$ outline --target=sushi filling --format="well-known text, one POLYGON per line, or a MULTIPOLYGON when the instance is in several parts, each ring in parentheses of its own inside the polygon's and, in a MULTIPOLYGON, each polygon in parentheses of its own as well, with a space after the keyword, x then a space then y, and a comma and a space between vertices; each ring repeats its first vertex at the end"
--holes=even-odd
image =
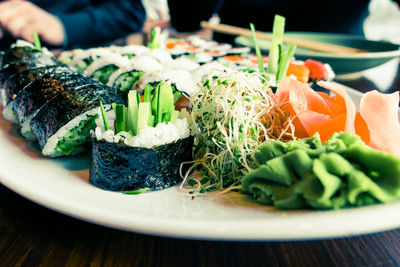
POLYGON ((92 64, 94 60, 92 57, 88 57, 88 58, 83 59, 76 63, 75 67, 78 71, 83 72, 88 68, 88 66, 92 64))
POLYGON ((149 148, 173 142, 190 136, 189 125, 187 119, 188 112, 184 110, 179 111, 175 110, 174 101, 174 95, 172 85, 166 82, 161 82, 156 85, 154 90, 150 84, 145 86, 144 95, 140 95, 134 90, 130 91, 128 95, 128 107, 122 104, 113 104, 113 111, 106 113, 100 104, 101 116, 102 119, 97 120, 95 134, 98 141, 103 140, 115 143, 124 143, 129 146, 149 148))
POLYGON ((118 68, 116 65, 112 64, 105 66, 100 69, 96 71, 92 74, 92 78, 106 85, 110 77, 118 68))
POLYGON ((27 117, 27 118, 21 125, 21 130, 20 128, 21 133, 27 140, 34 141, 38 138, 36 136, 32 131, 32 130, 30 126, 31 119, 40 111, 38 110, 34 112, 34 113, 27 117))
POLYGON ((85 151, 88 147, 83 144, 89 144, 91 136, 91 132, 96 126, 95 122, 98 114, 91 115, 87 113, 85 118, 79 121, 79 123, 71 129, 67 131, 64 135, 57 137, 57 143, 52 151, 47 155, 51 156, 64 155, 68 156, 71 155, 75 155, 85 151))
POLYGON ((140 77, 145 73, 141 71, 130 71, 132 72, 127 72, 122 74, 115 82, 114 85, 114 89, 115 89, 120 92, 125 94, 126 93, 132 89, 135 82, 140 79, 140 77))

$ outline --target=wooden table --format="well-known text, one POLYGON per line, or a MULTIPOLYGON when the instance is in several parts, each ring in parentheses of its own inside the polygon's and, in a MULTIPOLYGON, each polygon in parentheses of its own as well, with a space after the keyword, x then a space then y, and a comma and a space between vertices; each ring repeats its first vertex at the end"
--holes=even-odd
MULTIPOLYGON (((400 230, 395 230, 374 234, 347 238, 313 241, 279 242, 219 242, 184 240, 151 236, 127 232, 103 227, 75 219, 45 208, 25 199, 6 188, 0 184, 0 266, 400 266, 400 230)), ((367 91, 377 88, 371 81, 364 77, 354 80, 341 82, 361 91, 367 91)), ((386 92, 398 90, 400 86, 400 70, 387 88, 378 88, 386 92)))

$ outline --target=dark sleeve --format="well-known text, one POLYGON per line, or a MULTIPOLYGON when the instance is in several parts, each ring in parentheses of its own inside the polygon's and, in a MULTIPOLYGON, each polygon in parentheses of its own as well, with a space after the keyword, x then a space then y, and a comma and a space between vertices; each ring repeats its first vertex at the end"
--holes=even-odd
POLYGON ((206 20, 210 19, 213 14, 217 13, 224 4, 225 0, 203 0, 199 1, 177 0, 168 0, 168 4, 170 15, 170 21, 173 28, 179 32, 191 32, 200 30, 200 22, 206 20))
POLYGON ((142 29, 146 15, 142 2, 138 0, 117 0, 115 1, 104 1, 98 5, 94 6, 90 6, 76 12, 55 14, 63 23, 66 33, 66 48, 94 46, 104 44, 125 36, 131 33, 138 32, 142 29))

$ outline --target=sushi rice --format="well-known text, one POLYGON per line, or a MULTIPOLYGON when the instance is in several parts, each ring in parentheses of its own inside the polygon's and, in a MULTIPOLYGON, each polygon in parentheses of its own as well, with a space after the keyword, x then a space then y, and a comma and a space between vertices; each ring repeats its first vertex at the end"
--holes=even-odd
POLYGON ((3 107, 3 112, 2 114, 3 118, 12 123, 17 124, 18 124, 18 119, 16 115, 13 110, 13 102, 11 102, 4 106, 3 107))
MULTIPOLYGON (((49 138, 46 143, 42 149, 42 154, 46 156, 52 157, 56 157, 65 155, 57 151, 57 147, 61 139, 69 134, 71 134, 73 129, 80 125, 81 123, 91 119, 91 117, 98 116, 98 108, 94 108, 83 113, 79 115, 70 121, 65 125, 59 129, 56 133, 49 138)), ((104 105, 104 108, 108 110, 111 108, 111 105, 104 105)), ((73 155, 82 152, 81 150, 78 150, 71 155, 73 155)))
MULTIPOLYGON (((174 124, 170 122, 168 124, 164 123, 160 123, 153 127, 147 126, 139 132, 139 134, 133 137, 124 139, 124 143, 128 146, 135 147, 151 148, 162 145, 174 142, 178 140, 186 138, 190 136, 190 132, 187 120, 186 118, 178 118, 174 124)), ((115 135, 114 129, 104 130, 104 127, 98 126, 95 130, 95 136, 98 141, 104 140, 108 142, 112 142, 117 143, 121 141, 122 135, 115 135)))
POLYGON ((28 140, 30 141, 34 141, 37 140, 37 136, 33 133, 31 128, 30 125, 31 120, 32 120, 39 111, 39 109, 32 114, 27 117, 21 125, 20 131, 22 136, 28 140))

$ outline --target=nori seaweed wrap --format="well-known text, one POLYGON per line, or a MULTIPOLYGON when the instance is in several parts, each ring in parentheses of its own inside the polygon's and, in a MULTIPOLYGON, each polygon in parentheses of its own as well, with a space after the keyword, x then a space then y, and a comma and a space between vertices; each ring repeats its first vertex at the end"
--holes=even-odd
POLYGON ((116 191, 125 191, 146 188, 153 190, 158 190, 167 188, 178 184, 181 180, 179 173, 181 163, 192 159, 192 153, 193 137, 190 136, 171 143, 151 148, 131 147, 124 144, 109 142, 103 140, 99 141, 95 138, 93 139, 92 156, 89 181, 94 185, 105 190, 116 191))
POLYGON ((27 46, 21 47, 17 46, 9 49, 3 54, 2 64, 0 68, 0 88, 4 87, 4 82, 6 78, 12 75, 29 69, 47 66, 55 65, 59 64, 56 59, 51 53, 40 50, 27 46))
POLYGON ((37 138, 32 135, 30 127, 30 119, 50 100, 62 91, 74 90, 74 88, 88 84, 93 82, 93 80, 79 72, 74 72, 70 69, 66 67, 58 67, 54 68, 26 86, 17 94, 13 101, 12 109, 16 116, 21 127, 21 134, 32 141, 37 138))
POLYGON ((4 99, 3 106, 5 106, 15 98, 19 91, 23 89, 26 86, 50 72, 55 71, 53 70, 59 66, 54 65, 53 66, 49 66, 30 69, 12 75, 5 79, 4 84, 5 95, 4 99))
POLYGON ((109 110, 111 103, 123 103, 122 99, 109 87, 96 82, 97 83, 75 87, 71 90, 60 91, 57 95, 45 104, 31 120, 30 124, 32 131, 37 137, 43 155, 54 157, 61 156, 74 155, 83 152, 87 148, 90 143, 90 130, 95 129, 95 120, 97 117, 97 109, 101 100, 109 110))

